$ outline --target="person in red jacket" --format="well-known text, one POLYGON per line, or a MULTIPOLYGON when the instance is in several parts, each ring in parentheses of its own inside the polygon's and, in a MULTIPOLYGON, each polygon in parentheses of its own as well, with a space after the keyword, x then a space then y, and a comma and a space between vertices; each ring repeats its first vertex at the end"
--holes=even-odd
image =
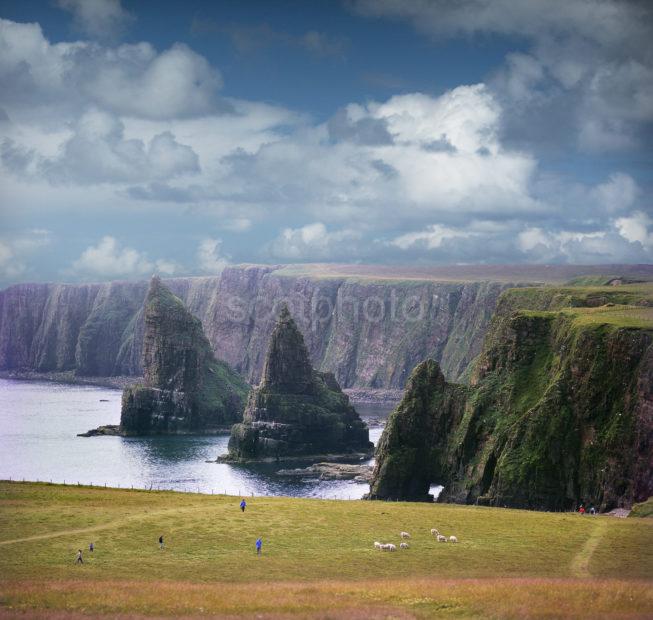
POLYGON ((579 513, 582 515, 585 514, 585 509, 583 505, 581 505, 579 509, 579 513))

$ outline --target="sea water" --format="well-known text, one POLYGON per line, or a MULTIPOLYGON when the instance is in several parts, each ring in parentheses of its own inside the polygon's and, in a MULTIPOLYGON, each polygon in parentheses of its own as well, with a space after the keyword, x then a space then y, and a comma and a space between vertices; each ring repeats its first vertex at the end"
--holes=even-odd
MULTIPOLYGON (((369 485, 352 481, 319 480, 315 478, 279 476, 276 472, 281 468, 306 466, 311 462, 251 465, 218 464, 210 461, 227 452, 228 435, 210 436, 177 436, 130 438, 109 436, 81 437, 76 435, 101 425, 119 424, 121 391, 105 388, 31 381, 0 379, 0 479, 5 479, 90 484, 110 487, 167 489, 194 492, 241 495, 272 495, 342 499, 359 499, 369 490, 369 485)), ((392 408, 391 404, 360 405, 355 406, 364 420, 384 420, 392 408)), ((377 424, 370 429, 370 439, 376 444, 383 429, 377 424)))

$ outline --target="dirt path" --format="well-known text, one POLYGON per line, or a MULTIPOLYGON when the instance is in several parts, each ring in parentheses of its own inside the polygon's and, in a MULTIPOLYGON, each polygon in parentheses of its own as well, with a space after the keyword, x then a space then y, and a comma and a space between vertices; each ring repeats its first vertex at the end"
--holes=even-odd
POLYGON ((183 508, 162 509, 155 511, 142 512, 108 522, 84 528, 75 528, 66 530, 62 530, 20 538, 0 541, 0 546, 25 542, 48 539, 57 537, 81 534, 111 529, 125 524, 131 521, 148 518, 154 516, 159 516, 171 513, 176 514, 196 510, 198 506, 190 506, 183 508))
POLYGON ((605 517, 581 517, 588 519, 593 519, 593 529, 585 543, 577 554, 573 558, 571 564, 571 572, 574 577, 584 578, 591 577, 589 567, 592 555, 600 543, 607 530, 608 523, 605 517))

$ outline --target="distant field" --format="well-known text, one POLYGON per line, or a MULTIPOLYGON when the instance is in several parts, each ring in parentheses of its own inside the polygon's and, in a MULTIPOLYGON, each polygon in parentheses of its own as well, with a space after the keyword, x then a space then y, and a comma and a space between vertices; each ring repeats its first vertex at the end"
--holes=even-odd
POLYGON ((653 265, 460 265, 438 266, 395 266, 371 265, 308 264, 283 265, 275 271, 275 275, 322 277, 327 278, 347 278, 371 280, 423 280, 443 282, 467 282, 482 281, 561 284, 572 280, 580 284, 598 284, 613 277, 624 277, 635 280, 653 281, 653 265))
POLYGON ((244 515, 238 508, 239 498, 4 482, 0 484, 0 617, 62 617, 64 611, 78 617, 102 614, 135 617, 179 614, 194 616, 213 614, 266 617, 480 617, 602 617, 641 618, 653 616, 653 520, 610 518, 449 505, 311 500, 279 498, 252 498, 244 515), (411 549, 388 553, 374 550, 373 541, 398 542, 401 529, 412 533, 411 549), (438 544, 429 532, 431 526, 459 537, 459 544, 438 544), (263 557, 255 557, 254 542, 258 536, 264 537, 263 557), (85 565, 73 565, 77 548, 84 548, 85 565), (164 534, 167 548, 159 551, 157 537, 164 534), (92 540, 97 548, 92 556, 86 549, 92 540))

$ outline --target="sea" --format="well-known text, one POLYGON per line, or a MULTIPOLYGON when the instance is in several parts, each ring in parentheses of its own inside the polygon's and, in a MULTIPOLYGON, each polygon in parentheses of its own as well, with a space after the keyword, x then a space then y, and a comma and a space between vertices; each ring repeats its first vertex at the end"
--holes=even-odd
MULTIPOLYGON (((359 499, 370 490, 368 484, 347 480, 321 480, 316 478, 278 475, 279 468, 308 466, 311 461, 276 464, 241 465, 216 463, 216 457, 227 453, 228 435, 204 436, 117 437, 113 436, 78 437, 77 434, 102 425, 119 423, 121 390, 48 382, 0 379, 0 479, 35 481, 127 488, 152 489, 249 496, 269 495, 347 500, 359 499)), ((370 439, 376 444, 381 434, 383 422, 393 408, 392 403, 354 405, 362 418, 370 423, 370 439)), ((364 462, 373 465, 373 459, 364 462)))

